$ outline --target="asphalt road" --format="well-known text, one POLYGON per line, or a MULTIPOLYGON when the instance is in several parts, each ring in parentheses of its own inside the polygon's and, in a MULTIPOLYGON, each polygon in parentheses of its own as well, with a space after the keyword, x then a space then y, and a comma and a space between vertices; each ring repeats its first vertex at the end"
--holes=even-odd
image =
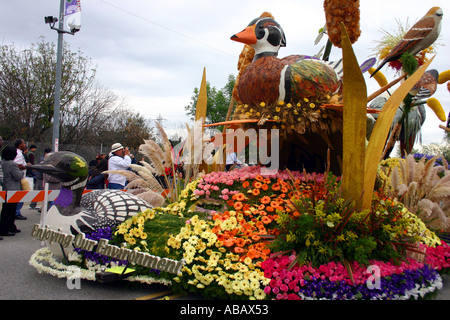
MULTIPOLYGON (((29 210, 26 202, 21 212, 28 219, 16 221, 17 227, 22 231, 12 237, 5 237, 0 243, 0 300, 117 300, 147 300, 169 289, 161 285, 148 285, 123 281, 104 284, 92 281, 82 280, 79 289, 68 289, 66 278, 62 279, 46 274, 41 274, 33 267, 29 265, 29 260, 32 254, 41 247, 40 242, 31 236, 31 231, 34 224, 40 222, 40 215, 37 210, 29 210)), ((450 300, 450 276, 443 276, 444 288, 433 298, 437 300, 450 300)), ((200 297, 188 296, 186 297, 179 297, 176 299, 196 299, 200 297)))

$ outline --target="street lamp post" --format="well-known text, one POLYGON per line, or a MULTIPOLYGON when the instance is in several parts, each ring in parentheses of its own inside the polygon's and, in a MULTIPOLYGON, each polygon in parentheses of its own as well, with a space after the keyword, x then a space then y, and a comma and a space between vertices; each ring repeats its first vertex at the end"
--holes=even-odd
POLYGON ((45 17, 45 23, 50 25, 50 28, 58 32, 57 55, 56 73, 55 92, 54 104, 53 127, 52 148, 54 152, 57 152, 59 148, 59 140, 60 118, 60 98, 62 75, 62 61, 63 39, 63 34, 66 33, 73 35, 79 30, 75 29, 68 31, 64 30, 64 11, 65 7, 64 4, 65 0, 60 0, 60 6, 59 19, 55 17, 49 16, 45 17), (59 25, 56 29, 55 25, 59 20, 59 25))

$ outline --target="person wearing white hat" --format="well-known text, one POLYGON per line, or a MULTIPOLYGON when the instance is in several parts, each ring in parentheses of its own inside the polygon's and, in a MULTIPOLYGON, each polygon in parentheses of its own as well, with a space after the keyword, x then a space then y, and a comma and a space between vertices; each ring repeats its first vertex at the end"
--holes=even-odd
MULTIPOLYGON (((108 171, 117 170, 125 170, 129 168, 131 161, 130 152, 126 146, 125 148, 119 143, 114 143, 111 148, 111 150, 108 162, 108 171)), ((110 173, 108 176, 108 189, 124 189, 127 181, 125 176, 118 174, 114 174, 110 173)))

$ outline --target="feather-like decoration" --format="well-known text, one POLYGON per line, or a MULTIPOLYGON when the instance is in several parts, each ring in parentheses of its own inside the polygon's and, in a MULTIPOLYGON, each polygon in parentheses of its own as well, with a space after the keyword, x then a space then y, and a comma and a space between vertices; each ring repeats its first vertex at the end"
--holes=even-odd
POLYGON ((156 152, 157 152, 158 156, 159 157, 161 162, 164 162, 165 158, 164 152, 161 148, 155 141, 151 140, 144 140, 144 143, 149 145, 153 147, 156 152))
POLYGON ((140 161, 139 163, 143 166, 147 168, 147 170, 148 170, 153 174, 157 173, 156 172, 155 168, 150 164, 145 161, 140 161))
POLYGON ((130 167, 135 171, 147 182, 148 186, 148 188, 161 192, 165 189, 163 189, 158 181, 148 169, 142 166, 138 165, 131 165, 130 167))
POLYGON ((142 179, 136 179, 128 183, 125 187, 128 190, 133 191, 131 190, 142 189, 146 189, 150 188, 150 184, 145 180, 141 178, 142 179))
POLYGON ((154 147, 148 144, 144 144, 139 147, 139 151, 147 157, 151 162, 155 169, 157 175, 159 175, 163 176, 165 173, 165 171, 160 158, 159 157, 154 147))
POLYGON ((418 185, 417 182, 413 181, 409 184, 408 189, 408 195, 410 198, 415 196, 417 189, 418 185))
POLYGON ((165 164, 164 162, 165 167, 172 168, 173 164, 172 153, 172 146, 168 137, 161 124, 157 121, 155 121, 155 123, 161 135, 163 147, 164 147, 164 158, 165 164))
POLYGON ((140 178, 137 174, 131 171, 127 170, 109 170, 102 172, 105 174, 119 174, 127 178, 128 181, 132 181, 140 178))
POLYGON ((398 191, 398 196, 401 197, 408 191, 408 186, 407 188, 406 184, 401 184, 400 186, 399 184, 398 191))
POLYGON ((160 207, 164 204, 165 200, 165 199, 162 195, 155 192, 151 190, 148 190, 144 192, 137 195, 138 196, 142 199, 146 201, 155 207, 160 207))
POLYGON ((432 169, 438 156, 435 156, 426 162, 423 172, 421 181, 420 182, 424 185, 430 186, 431 185, 430 181, 433 176, 432 174, 434 171, 432 169))
POLYGON ((433 192, 431 195, 432 199, 436 201, 439 201, 449 197, 450 193, 450 186, 446 187, 441 187, 433 190, 433 192))
POLYGON ((408 184, 412 183, 412 182, 414 178, 415 165, 416 163, 413 155, 408 155, 406 159, 407 171, 406 169, 407 175, 407 180, 406 180, 408 184))
POLYGON ((399 174, 398 167, 394 167, 393 171, 392 172, 391 179, 391 183, 394 190, 398 190, 399 184, 399 174))
POLYGON ((429 200, 430 199, 423 199, 419 201, 419 205, 422 219, 426 221, 429 225, 435 228, 440 228, 444 229, 449 227, 449 219, 437 203, 429 200))

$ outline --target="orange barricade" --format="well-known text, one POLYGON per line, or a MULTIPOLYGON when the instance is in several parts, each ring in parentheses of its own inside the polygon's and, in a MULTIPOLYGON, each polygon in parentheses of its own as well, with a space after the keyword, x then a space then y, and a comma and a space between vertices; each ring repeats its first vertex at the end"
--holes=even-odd
MULTIPOLYGON (((5 202, 9 203, 30 202, 40 202, 44 201, 45 191, 43 190, 32 190, 28 191, 0 191, 0 204, 5 202)), ((58 197, 60 190, 48 190, 48 201, 53 201, 58 197)), ((162 195, 166 197, 169 192, 168 189, 163 191, 162 195)), ((83 190, 83 194, 94 191, 95 190, 83 190)), ((121 190, 126 192, 128 190, 121 190)))

